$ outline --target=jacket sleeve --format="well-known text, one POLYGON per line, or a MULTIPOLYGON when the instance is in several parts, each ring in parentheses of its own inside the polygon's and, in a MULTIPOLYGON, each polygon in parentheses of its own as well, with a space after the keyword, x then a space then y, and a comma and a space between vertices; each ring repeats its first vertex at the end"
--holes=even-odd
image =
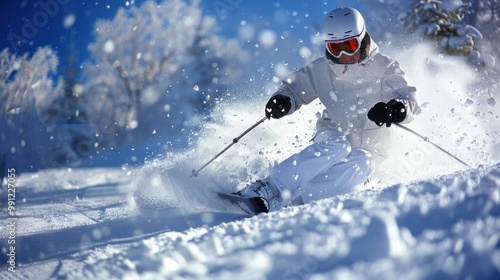
POLYGON ((381 88, 382 100, 388 101, 392 99, 396 99, 404 104, 406 108, 406 117, 403 123, 407 123, 412 121, 416 115, 420 114, 421 108, 419 104, 417 92, 415 87, 409 85, 406 75, 401 69, 397 61, 393 61, 388 67, 384 73, 383 78, 381 82, 381 88))
POLYGON ((284 78, 280 87, 273 95, 277 95, 279 94, 287 96, 291 99, 292 106, 288 114, 289 115, 299 109, 302 105, 309 104, 318 97, 318 82, 315 80, 318 79, 316 72, 318 67, 323 67, 324 62, 319 59, 303 67, 297 71, 284 78))

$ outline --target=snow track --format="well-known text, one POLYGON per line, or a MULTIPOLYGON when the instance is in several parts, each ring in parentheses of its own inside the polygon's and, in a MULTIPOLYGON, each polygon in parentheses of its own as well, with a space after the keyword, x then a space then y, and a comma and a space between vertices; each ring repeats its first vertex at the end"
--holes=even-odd
MULTIPOLYGON (((76 184, 71 188, 69 182, 85 181, 85 170, 57 173, 59 184, 39 191, 21 209, 25 214, 18 217, 20 228, 17 238, 20 245, 17 253, 20 263, 15 274, 2 270, 0 276, 12 279, 36 278, 99 279, 299 279, 313 277, 317 279, 399 279, 403 274, 408 279, 431 279, 454 278, 494 279, 500 277, 500 164, 489 168, 480 168, 381 189, 369 189, 271 213, 248 218, 224 213, 181 213, 174 208, 139 209, 126 198, 130 178, 123 177, 125 171, 93 169, 93 174, 106 173, 106 182, 77 189, 76 184), (70 194, 79 194, 72 202, 62 199, 70 194), (46 203, 50 202, 50 210, 38 207, 42 200, 46 203), (47 228, 48 213, 56 228, 47 228)), ((35 181, 42 184, 51 175, 42 173, 33 178, 21 177, 27 193, 35 181)), ((2 235, 2 246, 6 241, 2 235)))

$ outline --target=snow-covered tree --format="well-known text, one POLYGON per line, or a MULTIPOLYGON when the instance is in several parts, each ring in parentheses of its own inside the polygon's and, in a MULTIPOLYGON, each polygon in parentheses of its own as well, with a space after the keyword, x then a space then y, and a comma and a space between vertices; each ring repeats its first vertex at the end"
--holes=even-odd
POLYGON ((500 0, 484 0, 480 1, 476 0, 472 2, 474 12, 470 20, 472 22, 482 30, 485 30, 484 34, 486 39, 491 39, 498 40, 500 37, 500 0))
POLYGON ((209 107, 220 94, 226 91, 226 84, 240 71, 236 66, 243 56, 239 53, 235 42, 219 37, 216 33, 216 21, 214 17, 203 15, 198 0, 187 2, 180 0, 167 0, 160 3, 148 0, 139 7, 121 8, 112 20, 99 20, 95 28, 96 41, 88 47, 95 61, 84 66, 87 83, 84 91, 92 109, 95 120, 109 136, 114 137, 117 131, 129 130, 128 135, 134 134, 131 130, 138 128, 133 140, 141 140, 145 134, 154 131, 160 133, 182 126, 191 118, 196 107, 209 107))
MULTIPOLYGON (((471 23, 479 29, 485 38, 479 42, 478 48, 483 51, 492 54, 497 60, 500 59, 500 50, 497 45, 500 34, 500 0, 476 0, 472 2, 473 6, 472 7, 473 13, 467 16, 467 21, 471 23)), ((495 64, 497 73, 500 70, 499 63, 495 64)))
POLYGON ((488 55, 482 55, 478 52, 476 47, 477 41, 483 39, 482 33, 475 27, 466 23, 464 20, 465 16, 472 12, 472 3, 459 0, 414 0, 410 11, 402 15, 400 19, 409 32, 415 32, 419 35, 427 39, 436 40, 448 53, 469 56, 473 63, 479 64, 491 67, 494 65, 494 59, 488 55))
POLYGON ((25 110, 30 106, 30 102, 34 102, 36 97, 40 97, 54 90, 53 82, 50 75, 55 73, 58 63, 58 59, 54 51, 49 47, 44 47, 37 50, 30 59, 28 52, 22 56, 10 53, 9 49, 4 49, 0 54, 0 114, 18 114, 25 110))
POLYGON ((54 85, 52 77, 56 70, 58 63, 58 59, 54 51, 49 47, 40 48, 30 57, 28 53, 21 56, 12 53, 6 48, 0 54, 0 144, 0 161, 5 162, 20 171, 37 169, 40 165, 43 157, 40 152, 46 148, 48 137, 45 133, 46 126, 41 122, 39 114, 46 98, 58 90, 58 85, 54 85))
POLYGON ((79 95, 82 87, 75 79, 76 67, 70 63, 63 68, 63 75, 61 79, 55 76, 59 61, 55 52, 49 47, 44 47, 39 49, 30 57, 28 53, 21 56, 11 53, 7 48, 0 53, 0 134, 0 162, 4 159, 21 171, 30 170, 47 167, 74 166, 84 157, 90 155, 93 133, 88 124, 88 115, 82 105, 79 95))

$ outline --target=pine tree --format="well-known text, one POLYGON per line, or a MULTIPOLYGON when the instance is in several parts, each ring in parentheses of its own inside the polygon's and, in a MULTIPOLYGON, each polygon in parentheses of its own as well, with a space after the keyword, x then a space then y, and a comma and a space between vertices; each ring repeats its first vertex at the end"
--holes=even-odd
POLYGON ((48 131, 54 133, 57 141, 56 150, 53 154, 58 154, 58 157, 54 159, 52 165, 65 166, 71 166, 77 164, 81 159, 90 155, 92 151, 92 145, 94 141, 93 131, 91 127, 90 119, 82 99, 82 85, 76 78, 79 68, 75 65, 76 57, 74 54, 67 58, 67 62, 62 68, 63 75, 62 78, 62 88, 57 96, 51 103, 50 107, 44 110, 44 120, 46 125, 48 125, 48 131))
MULTIPOLYGON (((500 0, 487 0, 483 1, 475 0, 472 7, 473 13, 467 16, 467 20, 480 29, 485 38, 479 43, 478 48, 493 55, 497 60, 500 59, 500 50, 497 45, 500 34, 500 0)), ((487 64, 494 65, 495 59, 486 57, 491 61, 486 61, 487 64)), ((497 63, 496 68, 497 73, 500 69, 500 67, 497 63)))
POLYGON ((467 15, 471 14, 473 5, 469 2, 465 3, 460 0, 413 0, 412 9, 400 18, 408 32, 415 33, 423 38, 436 41, 444 50, 451 54, 460 55, 470 57, 471 61, 476 64, 491 66, 490 60, 485 60, 486 56, 481 57, 476 47, 478 40, 484 39, 482 33, 475 27, 466 23, 465 19, 467 15))

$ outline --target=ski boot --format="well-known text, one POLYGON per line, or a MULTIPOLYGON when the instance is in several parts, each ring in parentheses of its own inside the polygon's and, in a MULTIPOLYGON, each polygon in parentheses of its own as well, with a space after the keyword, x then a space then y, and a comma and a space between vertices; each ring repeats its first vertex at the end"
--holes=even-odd
POLYGON ((281 192, 274 186, 268 183, 261 180, 256 180, 258 181, 252 183, 241 190, 233 194, 244 197, 262 197, 268 202, 270 211, 282 208, 282 203, 281 192))

